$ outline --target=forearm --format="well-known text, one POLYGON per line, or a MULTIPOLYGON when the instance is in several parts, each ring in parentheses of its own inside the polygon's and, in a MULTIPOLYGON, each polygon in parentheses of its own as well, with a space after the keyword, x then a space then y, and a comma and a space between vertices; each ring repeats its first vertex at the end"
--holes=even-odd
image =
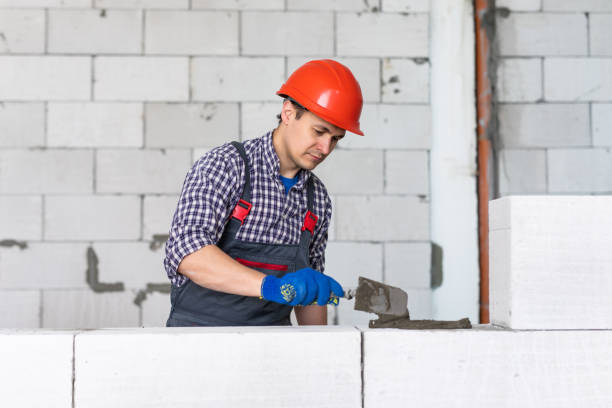
POLYGON ((246 296, 261 296, 261 285, 265 274, 240 264, 225 253, 215 245, 208 245, 186 256, 185 256, 179 265, 177 271, 199 285, 214 290, 222 292, 246 296))
POLYGON ((297 320, 299 325, 327 325, 327 305, 323 306, 313 305, 308 306, 298 306, 294 308, 297 320))

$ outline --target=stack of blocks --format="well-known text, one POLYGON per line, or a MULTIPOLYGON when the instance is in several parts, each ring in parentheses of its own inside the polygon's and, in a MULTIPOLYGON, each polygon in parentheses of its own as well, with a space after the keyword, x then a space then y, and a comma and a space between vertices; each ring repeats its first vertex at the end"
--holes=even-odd
MULTIPOLYGON (((348 287, 356 286, 358 274, 404 287, 410 293, 412 315, 431 318, 429 207, 430 108, 429 103, 429 0, 312 1, 293 0, 0 0, 0 226, 0 327, 83 328, 164 325, 169 309, 168 282, 162 263, 164 243, 184 177, 193 162, 213 147, 232 140, 249 140, 275 127, 281 101, 274 93, 293 70, 309 58, 334 58, 350 67, 361 84, 365 101, 361 124, 367 136, 348 135, 333 154, 316 171, 328 187, 334 206, 326 272, 348 287)), ((355 314, 347 303, 331 313, 330 320, 345 324, 365 324, 370 316, 355 314)))

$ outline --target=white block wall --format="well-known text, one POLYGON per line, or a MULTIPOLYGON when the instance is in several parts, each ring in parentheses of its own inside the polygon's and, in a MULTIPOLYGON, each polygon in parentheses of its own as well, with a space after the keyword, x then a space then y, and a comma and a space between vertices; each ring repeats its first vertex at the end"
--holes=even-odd
MULTIPOLYGON (((366 136, 347 135, 333 155, 316 171, 328 186, 335 206, 330 237, 327 273, 354 288, 359 274, 399 285, 411 293, 410 305, 413 318, 431 318, 429 206, 429 154, 431 143, 429 64, 429 0, 317 1, 291 0, 0 0, 0 261, 0 308, 14 312, 0 319, 0 327, 76 327, 163 326, 169 310, 169 297, 161 288, 169 288, 162 265, 163 247, 185 174, 195 160, 211 148, 229 141, 253 139, 276 126, 281 100, 274 93, 295 68, 312 58, 334 58, 350 67, 361 84, 365 102, 361 122, 366 136)), ((330 320, 345 324, 366 324, 371 316, 351 310, 351 302, 330 313, 330 320)))
POLYGON ((498 178, 500 195, 519 194, 612 194, 612 177, 609 148, 612 144, 612 123, 609 119, 612 99, 612 50, 609 39, 612 34, 612 4, 605 0, 578 1, 566 0, 496 0, 496 18, 498 50, 495 96, 498 102, 499 143, 498 178))
POLYGON ((0 379, 3 386, 0 401, 3 406, 68 408, 73 406, 102 407, 220 406, 225 407, 296 407, 326 406, 360 408, 420 406, 482 406, 563 408, 568 407, 606 407, 612 405, 612 373, 611 330, 547 330, 525 331, 497 330, 490 326, 481 325, 469 330, 417 330, 336 328, 332 327, 268 328, 178 328, 116 329, 84 331, 34 331, 0 330, 0 379))
POLYGON ((491 323, 515 329, 612 329, 612 251, 612 215, 609 210, 612 203, 612 196, 512 196, 490 201, 490 315, 491 323))

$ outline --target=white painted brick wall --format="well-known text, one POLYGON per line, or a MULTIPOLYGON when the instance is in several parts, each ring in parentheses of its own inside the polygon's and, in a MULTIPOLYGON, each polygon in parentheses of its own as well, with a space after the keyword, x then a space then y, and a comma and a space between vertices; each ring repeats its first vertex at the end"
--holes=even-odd
POLYGON ((91 332, 77 336, 75 344, 75 370, 79 374, 76 382, 75 405, 93 407, 125 404, 130 406, 142 404, 144 399, 163 405, 172 405, 179 401, 186 405, 213 405, 219 407, 285 407, 289 403, 294 407, 328 406, 343 407, 356 407, 361 405, 361 332, 352 328, 330 328, 313 327, 300 329, 282 328, 215 328, 195 329, 183 328, 161 331, 153 329, 146 330, 91 332), (168 377, 159 372, 170 373, 180 387, 168 387, 168 377), (126 394, 115 391, 126 384, 138 391, 126 394), (193 370, 184 364, 186 359, 192 363, 193 370), (288 371, 278 367, 292 367, 288 371), (296 393, 296 383, 301 391, 296 393))
POLYGON ((0 151, 0 194, 35 194, 91 193, 93 185, 93 152, 86 150, 33 150, 9 149, 0 151))
POLYGON ((91 0, 0 0, 0 7, 8 7, 31 8, 91 8, 91 0))
POLYGON ((427 242, 418 243, 386 242, 384 248, 385 276, 385 280, 388 284, 402 288, 416 288, 429 289, 431 285, 431 244, 427 242))
POLYGON ((428 57, 428 42, 429 20, 427 14, 407 14, 367 13, 338 13, 336 25, 337 35, 337 54, 341 56, 377 56, 400 57, 428 57), (402 41, 394 40, 401 37, 402 41))
POLYGON ((429 240, 429 203, 412 196, 401 197, 395 196, 338 196, 336 202, 337 214, 336 218, 337 226, 337 240, 377 241, 429 240))
POLYGON ((44 240, 132 240, 140 238, 141 199, 136 196, 114 196, 85 195, 81 196, 47 196, 45 202, 44 240))
POLYGON ((87 245, 83 243, 65 243, 29 242, 27 248, 22 249, 15 247, 0 249, 0 287, 4 289, 32 289, 43 288, 47 289, 68 288, 87 288, 86 276, 87 264, 86 251, 87 245))
POLYGON ((499 106, 500 119, 499 130, 503 143, 505 148, 537 147, 589 146, 591 142, 589 127, 589 104, 510 104, 499 106))
POLYGON ((95 6, 99 8, 141 8, 164 9, 185 9, 189 8, 189 0, 95 0, 95 6))
POLYGON ((191 70, 191 83, 194 101, 278 101, 279 97, 274 94, 284 81, 284 59, 279 57, 263 58, 229 57, 223 58, 209 57, 211 58, 197 57, 192 59, 191 70), (254 79, 245 82, 246 78, 254 79))
POLYGON ((200 11, 153 11, 146 11, 145 40, 145 53, 150 54, 156 54, 199 55, 203 54, 222 55, 235 55, 238 51, 238 14, 234 12, 200 11))
POLYGON ((282 101, 280 98, 276 103, 242 103, 240 111, 241 139, 243 141, 259 137, 276 127, 278 123, 278 119, 275 117, 280 113, 282 106, 282 101))
POLYGON ((385 58, 382 64, 382 102, 429 103, 429 63, 421 60, 416 61, 409 59, 389 59, 385 58))
POLYGON ((219 9, 242 10, 258 9, 259 10, 283 10, 285 7, 285 0, 191 0, 192 9, 219 9))
POLYGON ((499 51, 501 55, 513 56, 570 55, 588 55, 587 20, 584 14, 523 13, 512 13, 506 18, 497 18, 497 32, 496 36, 499 40, 499 51))
POLYGON ((537 11, 541 10, 542 4, 542 0, 496 0, 495 4, 496 8, 507 8, 513 11, 537 11))
POLYGON ((334 27, 332 12, 274 12, 246 11, 242 13, 241 50, 243 55, 326 55, 331 56, 335 53, 333 47, 334 27))
POLYGON ((390 194, 410 194, 429 195, 429 157, 427 151, 413 151, 391 150, 385 152, 385 193, 390 194))
POLYGON ((127 57, 106 56, 94 58, 95 81, 94 86, 94 95, 96 100, 135 101, 186 101, 189 95, 188 70, 188 61, 186 57, 127 57))
POLYGON ((0 90, 0 100, 86 100, 90 99, 91 77, 91 57, 75 56, 0 56, 0 76, 3 80, 0 90))
POLYGON ((42 327, 56 329, 77 328, 81 329, 94 328, 133 327, 139 325, 139 309, 134 302, 135 294, 131 291, 99 293, 87 289, 83 290, 45 290, 43 294, 43 306, 42 327))
POLYGON ((297 10, 301 11, 306 10, 328 10, 345 11, 364 12, 371 11, 371 9, 375 7, 376 2, 372 2, 372 7, 370 8, 368 2, 362 2, 351 0, 287 0, 287 8, 290 10, 297 10))
POLYGON ((544 92, 546 101, 608 101, 612 100, 612 76, 608 74, 612 71, 612 59, 600 58, 552 58, 544 60, 544 92))
POLYGON ((612 56, 612 44, 609 40, 612 35, 612 14, 590 14, 589 19, 590 45, 590 55, 599 56, 612 56))
POLYGON ((2 361, 2 370, 0 370, 0 381, 3 385, 2 402, 8 406, 33 407, 47 406, 52 407, 68 407, 72 405, 73 353, 73 332, 31 332, 3 330, 0 334, 0 361, 2 361))
POLYGON ((143 143, 143 108, 142 103, 68 103, 52 102, 48 104, 47 121, 47 146, 59 147, 141 147, 143 143))
POLYGON ((490 275, 491 323, 515 329, 610 329, 612 325, 612 304, 609 297, 612 287, 609 275, 612 265, 612 253, 608 250, 612 242, 612 214, 609 210, 612 200, 611 196, 511 196, 492 201, 490 205, 492 241, 490 247, 491 271, 490 275))
POLYGON ((38 240, 42 239, 42 198, 39 196, 0 196, 0 233, 0 240, 4 239, 21 240, 19 241, 32 240, 38 240))
POLYGON ((216 146, 232 140, 239 140, 239 104, 229 103, 183 104, 150 103, 145 106, 146 127, 145 146, 162 148, 167 147, 180 147, 189 148, 199 146, 216 146))
POLYGON ((429 105, 370 104, 364 104, 361 119, 361 129, 366 137, 360 137, 349 134, 342 141, 343 147, 350 148, 365 148, 374 149, 378 148, 389 149, 429 149, 431 144, 431 114, 429 105))
MULTIPOLYGON (((0 293, 0 328, 38 328, 39 324, 40 300, 41 296, 39 290, 2 290, 0 293)), ((5 359, 2 363, 5 364, 5 359)))
POLYGON ((139 54, 142 50, 142 13, 138 10, 55 10, 51 9, 48 13, 48 53, 81 54, 85 53, 98 54, 139 54))
POLYGON ((163 266, 163 246, 156 250, 152 250, 148 242, 100 242, 94 243, 93 248, 99 260, 98 268, 99 272, 99 281, 106 283, 114 283, 119 282, 123 283, 126 289, 145 289, 148 283, 169 283, 166 273, 163 266))
POLYGON ((594 146, 612 146, 612 104, 593 104, 592 107, 593 135, 593 142, 594 146))
POLYGON ((382 8, 382 12, 401 12, 405 13, 416 12, 430 12, 430 0, 381 0, 382 8))
POLYGON ((551 149, 548 153, 548 167, 549 189, 549 193, 605 193, 610 194, 612 191, 612 152, 609 148, 591 149, 551 149))
POLYGON ((97 166, 96 177, 96 191, 103 193, 179 193, 186 173, 191 166, 191 154, 187 149, 177 150, 173 149, 155 150, 134 150, 130 149, 114 150, 101 149, 97 151, 96 162, 97 166))
MULTIPOLYGON (((321 179, 327 188, 330 194, 380 194, 383 190, 383 152, 379 150, 343 150, 339 148, 331 153, 314 171, 321 179), (347 170, 351 173, 347 177, 347 170)), ((344 139, 338 143, 338 147, 343 143, 344 139)), ((350 135, 346 137, 358 137, 350 135)))
POLYGON ((0 129, 2 129, 2 137, 0 137, 0 147, 18 147, 41 146, 44 144, 45 130, 45 107, 43 103, 4 103, 0 102, 0 129))
POLYGON ((612 4, 607 0, 583 0, 579 1, 569 0, 543 0, 543 9, 546 11, 573 11, 577 12, 584 11, 596 13, 597 12, 612 12, 612 4))
POLYGON ((45 42, 45 15, 43 10, 3 10, 0 14, 0 27, 2 27, 2 39, 0 42, 0 53, 40 53, 44 52, 45 42))
POLYGON ((500 191, 502 195, 513 194, 524 194, 547 193, 547 183, 546 150, 504 149, 499 152, 499 173, 500 191))
POLYGON ((497 86, 497 100, 503 102, 534 102, 542 98, 542 64, 541 59, 531 58, 524 59, 512 58, 504 58, 499 61, 497 75, 498 75, 497 86))
POLYGON ((173 216, 178 202, 178 195, 174 195, 170 196, 145 196, 143 204, 143 239, 151 239, 152 235, 163 234, 168 234, 173 216))
POLYGON ((142 320, 141 325, 145 327, 165 327, 167 319, 168 319, 171 306, 170 301, 170 295, 168 294, 154 292, 148 294, 142 305, 142 320))
POLYGON ((463 330, 365 330, 364 335, 364 407, 405 407, 410 400, 410 405, 426 407, 455 406, 494 406, 515 407, 528 406, 552 408, 560 407, 609 405, 612 401, 612 393, 608 385, 612 380, 612 375, 608 369, 611 361, 609 345, 612 340, 612 331, 497 331, 485 326, 481 329, 463 330))

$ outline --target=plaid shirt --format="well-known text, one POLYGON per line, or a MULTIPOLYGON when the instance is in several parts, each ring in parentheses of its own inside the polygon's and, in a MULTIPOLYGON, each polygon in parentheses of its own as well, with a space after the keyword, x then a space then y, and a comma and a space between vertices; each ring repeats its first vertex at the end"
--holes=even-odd
MULTIPOLYGON (((253 206, 243 225, 239 229, 236 238, 243 241, 274 244, 298 244, 307 207, 307 195, 306 182, 310 176, 314 178, 314 213, 319 217, 311 243, 309 257, 312 268, 324 272, 324 254, 332 212, 331 201, 324 184, 311 171, 301 170, 298 174, 299 180, 286 195, 279 173, 280 162, 272 144, 272 131, 261 137, 243 143, 251 166, 251 202, 253 206)), ((220 239, 231 212, 240 198, 244 183, 244 164, 238 152, 231 144, 227 143, 210 151, 197 160, 186 176, 165 247, 164 267, 173 285, 180 286, 189 279, 176 271, 183 257, 207 245, 216 244, 220 239)))

